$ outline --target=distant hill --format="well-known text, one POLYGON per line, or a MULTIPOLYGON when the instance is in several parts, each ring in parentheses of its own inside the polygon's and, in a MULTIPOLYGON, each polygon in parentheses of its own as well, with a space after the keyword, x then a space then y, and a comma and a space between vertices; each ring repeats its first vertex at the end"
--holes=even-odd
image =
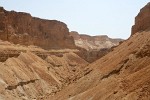
POLYGON ((87 50, 99 50, 105 48, 110 48, 114 46, 117 46, 121 40, 122 41, 124 40, 122 39, 114 39, 110 38, 106 35, 92 36, 91 36, 84 34, 80 34, 77 32, 73 31, 69 33, 71 34, 69 35, 73 36, 73 37, 75 41, 75 45, 79 47, 83 48, 87 50))

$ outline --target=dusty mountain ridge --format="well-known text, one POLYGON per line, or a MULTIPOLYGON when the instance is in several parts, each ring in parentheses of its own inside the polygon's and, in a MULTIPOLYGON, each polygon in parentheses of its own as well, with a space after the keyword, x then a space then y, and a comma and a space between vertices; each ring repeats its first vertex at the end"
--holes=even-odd
POLYGON ((111 47, 119 45, 119 42, 124 40, 122 39, 114 39, 110 38, 106 35, 95 36, 91 36, 83 34, 79 34, 78 32, 73 31, 69 33, 71 34, 69 35, 73 36, 73 37, 75 41, 76 46, 83 48, 87 50, 98 50, 107 48, 111 48, 111 47))
MULTIPOLYGON (((3 18, 3 17, 7 15, 5 10, 1 8, 0 13, 0 17, 3 19, 0 22, 0 30, 1 34, 0 38, 4 40, 11 39, 9 35, 12 35, 11 31, 15 37, 21 38, 17 41, 18 45, 9 42, 15 42, 11 41, 8 42, 4 41, 0 41, 0 99, 5 100, 35 100, 33 99, 42 100, 40 99, 49 100, 115 100, 150 100, 150 38, 149 24, 146 22, 149 22, 150 18, 148 17, 136 17, 136 21, 142 19, 142 23, 137 23, 135 20, 135 27, 142 25, 146 25, 146 28, 137 28, 138 32, 133 33, 131 37, 112 50, 108 54, 94 62, 90 64, 86 61, 77 55, 80 49, 56 50, 52 43, 56 43, 52 41, 50 47, 46 47, 48 44, 45 45, 37 44, 37 46, 30 46, 36 44, 24 44, 28 46, 19 45, 19 43, 22 44, 22 35, 17 35, 20 34, 12 31, 13 30, 3 18), (54 48, 54 50, 45 50, 39 47, 48 48, 54 48)), ((149 10, 146 9, 150 7, 149 2, 141 11, 138 15, 141 13, 145 16, 144 12, 145 13, 149 13, 149 10)), ((58 44, 57 48, 61 48, 62 44, 58 44)), ((65 46, 65 48, 73 48, 70 46, 65 46)), ((25 28, 18 28, 22 31, 25 28)), ((55 26, 53 31, 54 31, 56 27, 55 26)), ((73 42, 73 47, 75 46, 73 42)))
POLYGON ((53 100, 59 100, 60 97, 63 100, 67 99, 70 100, 115 100, 113 99, 120 100, 149 100, 150 98, 150 87, 149 89, 150 83, 150 59, 149 55, 150 47, 150 39, 149 41, 150 32, 143 32, 141 33, 137 33, 127 41, 123 42, 122 44, 117 47, 113 51, 109 53, 105 56, 95 62, 94 62, 87 67, 92 68, 92 71, 87 75, 77 81, 77 82, 70 85, 59 92, 54 96, 49 96, 46 98, 49 98, 53 100))
POLYGON ((83 34, 79 34, 78 32, 73 31, 69 33, 71 34, 69 35, 73 36, 75 43, 76 46, 79 47, 80 52, 77 53, 78 55, 87 61, 91 63, 92 62, 93 62, 102 57, 112 50, 115 46, 120 45, 118 44, 124 40, 122 39, 114 39, 110 38, 106 35, 92 36, 87 35, 83 34))
POLYGON ((41 47, 45 49, 52 49, 71 48, 75 48, 74 40, 73 39, 69 34, 69 29, 68 29, 66 24, 62 22, 54 20, 47 20, 34 17, 33 18, 30 14, 22 12, 8 11, 4 10, 4 8, 2 7, 0 7, 0 39, 3 40, 12 42, 16 44, 31 45, 35 45, 41 47))
MULTIPOLYGON (((11 42, 15 44, 19 44, 29 46, 31 45, 38 46, 45 49, 63 49, 68 48, 73 49, 78 48, 75 44, 74 39, 70 34, 66 24, 62 22, 55 20, 49 20, 32 17, 29 13, 11 11, 7 11, 2 7, 0 7, 0 39, 3 40, 11 42)), ((96 48, 97 50, 91 51, 89 52, 84 50, 83 53, 80 49, 81 52, 77 54, 89 62, 92 62, 101 57, 97 55, 105 55, 107 52, 107 50, 105 49, 106 52, 104 54, 104 49, 102 53, 100 51, 102 50, 99 50, 101 48, 96 48)), ((89 45, 94 47, 95 44, 91 44, 89 45)), ((99 42, 103 42, 103 40, 99 40, 99 42)), ((110 44, 106 44, 105 46, 109 47, 111 46, 106 46, 110 44)), ((90 42, 90 40, 87 41, 90 42)))
MULTIPOLYGON (((50 96, 46 97, 49 98, 53 100, 59 100, 60 97, 63 100, 67 99, 70 100, 149 100, 150 98, 150 37, 150 31, 148 30, 149 26, 147 26, 146 30, 140 29, 139 29, 137 33, 132 34, 132 36, 127 40, 122 43, 111 52, 109 53, 105 56, 89 65, 88 67, 93 69, 92 70, 88 75, 87 75, 80 79, 75 83, 71 84, 67 87, 65 88, 54 96, 50 96)), ((146 13, 148 13, 147 11, 147 7, 149 8, 150 7, 149 2, 142 10, 146 9, 146 13)), ((146 23, 150 21, 150 18, 143 17, 147 19, 143 19, 146 23)), ((138 17, 135 19, 138 20, 138 17)), ((141 11, 140 13, 137 15, 140 15, 141 11)), ((137 24, 141 25, 140 23, 137 24)), ((140 16, 139 19, 141 19, 140 16)))

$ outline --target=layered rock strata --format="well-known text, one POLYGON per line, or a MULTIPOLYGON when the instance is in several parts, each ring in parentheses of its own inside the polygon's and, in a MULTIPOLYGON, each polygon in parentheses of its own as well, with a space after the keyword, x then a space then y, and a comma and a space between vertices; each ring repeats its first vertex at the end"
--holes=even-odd
POLYGON ((75 45, 79 47, 83 48, 89 51, 92 50, 98 50, 106 48, 110 48, 114 46, 117 46, 121 40, 122 41, 124 40, 122 39, 114 39, 110 38, 106 35, 92 36, 87 35, 83 34, 79 34, 78 32, 73 31, 69 33, 71 34, 69 35, 73 36, 73 37, 75 41, 75 45))
POLYGON ((56 49, 71 48, 75 48, 74 40, 73 39, 69 34, 69 29, 68 29, 66 24, 62 22, 55 20, 49 20, 32 17, 30 14, 22 12, 8 11, 4 10, 1 6, 0 9, 0 39, 3 40, 12 42, 16 44, 29 45, 35 45, 41 47, 45 49, 56 49))

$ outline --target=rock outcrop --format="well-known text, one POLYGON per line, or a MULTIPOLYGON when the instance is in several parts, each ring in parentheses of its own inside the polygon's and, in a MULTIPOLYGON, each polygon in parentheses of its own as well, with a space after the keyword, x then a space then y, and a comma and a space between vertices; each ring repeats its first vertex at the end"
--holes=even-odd
POLYGON ((142 8, 137 16, 136 15, 135 21, 135 25, 133 25, 132 30, 132 34, 131 35, 135 34, 137 32, 145 31, 150 30, 150 1, 146 6, 142 8))
POLYGON ((81 78, 91 71, 91 69, 87 68, 88 63, 77 55, 75 54, 73 50, 54 50, 49 51, 42 49, 38 47, 30 47, 19 45, 12 44, 8 42, 0 41, 0 99, 5 100, 11 100, 9 99, 18 100, 27 100, 38 99, 42 99, 44 95, 53 95, 65 87, 69 84, 73 83, 77 80, 81 78))
POLYGON ((105 48, 98 50, 87 50, 82 48, 78 48, 79 50, 80 51, 75 53, 85 60, 90 63, 91 63, 97 60, 98 59, 99 59, 104 56, 111 51, 112 51, 112 48, 105 48))
POLYGON ((74 31, 70 32, 70 35, 73 36, 74 40, 75 40, 75 44, 78 48, 81 51, 76 53, 78 54, 78 55, 87 61, 91 63, 92 62, 93 62, 102 57, 112 50, 112 47, 114 47, 118 45, 122 40, 123 42, 123 39, 112 39, 105 35, 97 36, 92 36, 80 34, 77 32, 74 31))
POLYGON ((34 17, 33 18, 30 14, 22 12, 8 11, 4 10, 3 7, 0 7, 0 39, 3 40, 12 42, 16 44, 29 45, 35 45, 41 47, 45 49, 56 49, 71 48, 75 48, 74 40, 73 39, 69 34, 69 30, 67 27, 67 25, 62 22, 54 20, 47 20, 34 17))
POLYGON ((69 33, 71 34, 69 35, 73 36, 73 37, 75 41, 75 45, 79 47, 83 48, 90 51, 91 50, 98 50, 106 48, 110 48, 114 46, 117 46, 121 40, 122 41, 124 40, 122 39, 114 39, 110 38, 106 35, 92 36, 87 35, 83 34, 79 34, 78 32, 73 31, 69 33))
MULTIPOLYGON (((92 71, 86 76, 78 80, 76 83, 72 84, 65 88, 54 96, 47 96, 50 98, 48 99, 57 100, 60 98, 63 100, 69 99, 67 100, 149 100, 150 98, 150 37, 150 31, 146 28, 141 31, 133 34, 130 38, 122 43, 113 50, 103 57, 92 63, 87 67, 92 68, 92 71)), ((145 19, 145 24, 147 24, 147 22, 145 19)), ((144 25, 144 23, 141 24, 144 25)))
MULTIPOLYGON (((105 56, 90 64, 81 58, 73 52, 79 52, 79 50, 45 50, 39 47, 35 46, 30 46, 16 45, 9 42, 3 41, 0 40, 0 99, 5 100, 67 100, 150 100, 150 37, 150 31, 146 28, 134 33, 133 33, 131 37, 125 41, 124 41, 105 56)), ((6 27, 2 25, 4 24, 0 24, 2 29, 6 27)), ((11 38, 7 35, 6 35, 6 40, 11 38)), ((5 30, 0 30, 3 35, 5 30)), ((145 21, 146 25, 148 23, 145 21)))
POLYGON ((63 100, 89 100, 87 99, 94 100, 149 100, 150 98, 150 68, 150 31, 146 31, 148 32, 142 32, 135 34, 127 40, 125 41, 117 47, 111 52, 110 52, 106 55, 100 59, 92 63, 87 67, 92 68, 92 70, 87 76, 83 77, 76 82, 77 83, 71 84, 65 88, 54 96, 49 96, 49 98, 53 100, 57 100, 60 98, 63 100))

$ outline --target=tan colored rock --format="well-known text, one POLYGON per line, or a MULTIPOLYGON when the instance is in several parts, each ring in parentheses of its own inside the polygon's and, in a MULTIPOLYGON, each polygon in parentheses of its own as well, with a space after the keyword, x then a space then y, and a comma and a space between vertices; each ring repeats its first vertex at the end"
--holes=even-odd
POLYGON ((85 67, 88 63, 73 53, 69 53, 65 54, 63 58, 54 56, 55 55, 49 56, 48 55, 48 59, 45 61, 34 54, 30 52, 26 52, 28 53, 22 53, 16 58, 9 58, 4 62, 0 64, 1 69, 0 72, 0 98, 7 100, 13 99, 17 99, 20 100, 24 98, 28 99, 26 100, 33 99, 42 98, 44 95, 49 94, 54 94, 59 91, 64 87, 69 84, 84 76, 85 71, 86 67, 85 67), (56 61, 54 62, 53 63, 53 64, 50 63, 52 59, 56 61), (81 64, 77 64, 78 59, 79 61, 80 59, 81 64), (72 57, 72 59, 68 59, 68 57, 72 57), (60 66, 57 65, 59 64, 60 66))
POLYGON ((123 41, 123 39, 112 39, 110 38, 106 35, 95 36, 91 36, 83 34, 79 34, 78 32, 73 31, 69 33, 71 34, 69 35, 73 36, 73 37, 75 41, 76 46, 83 48, 90 51, 91 50, 98 50, 106 48, 110 48, 114 46, 116 46, 120 43, 119 42, 123 41))
POLYGON ((145 30, 150 30, 150 3, 149 3, 144 7, 142 8, 137 16, 136 15, 135 21, 135 25, 132 26, 132 34, 131 35, 135 34, 136 32, 147 31, 145 30))
POLYGON ((92 68, 92 71, 88 74, 80 79, 75 83, 70 85, 55 95, 51 96, 47 97, 53 100, 57 100, 60 98, 63 100, 67 99, 70 100, 89 100, 87 99, 94 100, 115 100, 113 99, 122 100, 138 100, 136 99, 143 100, 149 100, 150 98, 150 87, 149 89, 150 81, 150 38, 149 40, 150 35, 150 31, 146 32, 143 32, 135 34, 126 41, 117 47, 111 52, 106 55, 105 56, 89 65, 88 68, 92 68))
POLYGON ((75 48, 74 40, 73 39, 69 34, 69 29, 68 29, 66 24, 62 22, 54 20, 50 20, 42 19, 34 17, 27 13, 11 11, 8 11, 4 10, 1 6, 0 11, 0 39, 7 41, 13 42, 13 43, 17 44, 30 45, 34 45, 39 46, 45 49, 56 49, 71 48, 75 48))
MULTIPOLYGON (((143 24, 148 25, 147 21, 143 19, 141 25, 143 25, 143 29, 137 30, 141 32, 138 32, 134 33, 129 39, 123 42, 112 51, 100 59, 90 64, 87 67, 92 69, 92 71, 90 72, 85 76, 80 79, 75 83, 70 85, 55 95, 53 96, 47 96, 46 98, 52 99, 53 100, 57 100, 60 98, 63 100, 149 100, 150 98, 150 37, 150 31, 143 24)), ((150 15, 149 14, 147 15, 147 10, 142 14, 146 16, 150 15)), ((150 18, 148 16, 148 21, 150 18)), ((148 5, 146 7, 150 5, 148 3, 148 5)), ((142 17, 145 18, 144 16, 142 17)))
POLYGON ((14 100, 27 100, 38 99, 42 99, 45 94, 53 95, 59 91, 63 88, 81 78, 87 73, 91 70, 86 68, 86 67, 88 63, 84 60, 75 54, 76 50, 49 50, 51 51, 44 50, 38 47, 32 46, 25 46, 12 44, 8 42, 4 41, 0 41, 0 71, 0 99, 9 100, 13 99, 14 100))
MULTIPOLYGON (((0 65, 1 68, 0 73, 0 99, 9 100, 35 100, 33 99, 42 100, 79 100, 150 100, 150 37, 150 33, 147 29, 142 32, 138 32, 134 34, 127 40, 123 42, 106 55, 100 59, 90 64, 89 64, 73 52, 78 52, 78 50, 44 50, 38 47, 34 46, 29 46, 15 45, 8 42, 0 41, 0 51, 1 57, 5 56, 7 60, 1 60, 0 65), (16 56, 10 54, 12 54, 19 54, 16 56)), ((10 30, 14 30, 10 28, 10 30)))
POLYGON ((81 51, 76 53, 78 54, 78 55, 87 61, 91 63, 92 62, 93 62, 102 57, 112 50, 111 48, 116 46, 120 44, 118 43, 124 40, 122 39, 112 39, 105 35, 97 36, 92 36, 81 34, 80 34, 77 32, 74 31, 70 32, 70 35, 73 36, 73 37, 75 41, 75 45, 80 48, 77 48, 81 51))

